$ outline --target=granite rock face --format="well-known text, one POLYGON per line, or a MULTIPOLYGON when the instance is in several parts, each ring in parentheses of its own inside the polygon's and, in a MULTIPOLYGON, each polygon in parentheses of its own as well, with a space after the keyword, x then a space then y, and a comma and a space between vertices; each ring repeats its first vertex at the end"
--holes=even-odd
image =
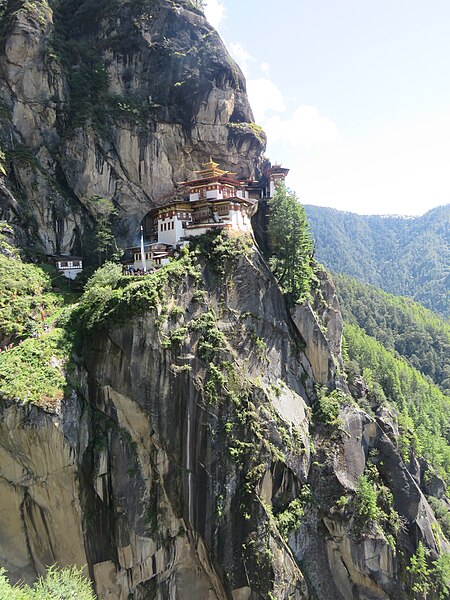
MULTIPOLYGON (((52 410, 0 398, 0 561, 13 581, 32 582, 50 564, 85 566, 100 600, 379 600, 408 598, 405 564, 422 541, 433 559, 448 548, 421 488, 447 506, 445 486, 428 465, 412 460, 407 466, 399 452, 397 420, 388 408, 374 406, 369 415, 352 401, 342 374, 341 342, 342 320, 332 282, 320 271, 310 304, 290 308, 256 247, 218 266, 212 261, 167 281, 156 305, 125 321, 111 322, 90 334, 84 353, 74 357, 73 390, 52 410), (356 512, 358 481, 368 470, 376 474, 401 524, 395 536, 375 522, 361 528, 356 512), (339 414, 328 423, 321 406, 339 397, 339 414)), ((12 0, 3 15, 0 48, 0 139, 6 175, 0 175, 0 217, 14 224, 17 242, 35 253, 83 252, 96 227, 95 197, 110 199, 118 214, 114 232, 118 241, 131 244, 144 215, 178 183, 190 177, 210 155, 239 176, 254 178, 262 167, 264 136, 253 124, 242 74, 201 12, 189 0, 59 0, 36 2, 12 0)), ((252 218, 259 247, 265 249, 266 207, 252 218)), ((371 400, 363 380, 349 386, 355 401, 366 407, 371 400)))
POLYGON ((38 408, 2 401, 0 451, 2 506, 0 513, 0 558, 13 579, 33 580, 50 563, 86 565, 100 599, 265 599, 374 600, 406 598, 402 552, 411 555, 420 539, 435 557, 447 544, 436 536, 436 522, 427 501, 400 456, 384 410, 371 417, 348 400, 341 404, 338 427, 317 420, 318 403, 312 366, 305 351, 302 322, 294 321, 273 277, 255 249, 228 265, 226 276, 203 264, 200 274, 188 273, 168 281, 158 306, 122 325, 112 323, 92 337, 84 363, 78 362, 78 390, 52 414, 38 408), (393 506, 403 522, 394 546, 381 526, 358 529, 352 507, 359 479, 371 463, 393 495, 393 506), (337 502, 344 496, 349 500, 345 508, 337 502))
POLYGON ((10 3, 3 19, 4 32, 0 44, 0 143, 6 154, 5 166, 7 174, 0 188, 0 217, 15 224, 18 241, 48 253, 82 252, 96 219, 94 197, 102 197, 112 201, 118 213, 115 226, 116 240, 123 244, 133 244, 142 219, 162 196, 173 193, 177 183, 191 177, 210 156, 242 177, 257 176, 265 141, 264 134, 242 124, 254 121, 247 99, 245 79, 215 31, 191 2, 166 0, 129 2, 125 0, 105 2, 63 0, 34 3, 17 0, 10 3))

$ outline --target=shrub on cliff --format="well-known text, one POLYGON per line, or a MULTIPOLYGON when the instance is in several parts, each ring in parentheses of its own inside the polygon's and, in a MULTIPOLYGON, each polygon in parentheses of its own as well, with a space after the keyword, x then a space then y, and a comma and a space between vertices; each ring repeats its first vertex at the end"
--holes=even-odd
POLYGON ((50 292, 51 280, 47 272, 41 267, 23 263, 20 259, 5 255, 0 253, 0 346, 29 336, 37 330, 42 323, 43 319, 48 317, 62 302, 62 298, 50 292))
POLYGON ((84 576, 81 569, 74 567, 67 568, 59 570, 54 567, 50 567, 47 572, 45 577, 40 577, 31 589, 29 586, 11 586, 6 577, 4 569, 0 569, 0 598, 3 600, 72 600, 75 598, 78 600, 95 600, 96 596, 93 594, 91 584, 84 576))

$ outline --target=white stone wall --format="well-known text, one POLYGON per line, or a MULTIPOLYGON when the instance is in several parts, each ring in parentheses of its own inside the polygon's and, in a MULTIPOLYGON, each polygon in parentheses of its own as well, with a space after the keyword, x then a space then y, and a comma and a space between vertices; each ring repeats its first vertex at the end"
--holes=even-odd
POLYGON ((207 191, 206 195, 208 199, 222 199, 223 197, 223 195, 221 191, 217 189, 213 190, 207 190, 207 191))
POLYGON ((246 214, 240 210, 233 210, 229 212, 231 217, 230 221, 234 229, 237 229, 241 231, 250 231, 251 227, 250 224, 250 220, 246 214))
POLYGON ((163 220, 158 220, 158 242, 168 244, 174 246, 184 235, 183 220, 176 216, 163 220), (164 228, 161 231, 161 226, 164 228))
POLYGON ((205 224, 204 226, 194 227, 196 228, 186 230, 186 237, 193 237, 201 235, 206 233, 212 229, 212 227, 205 224))
POLYGON ((272 179, 270 181, 270 185, 269 196, 271 199, 274 195, 275 191, 275 183, 272 179))

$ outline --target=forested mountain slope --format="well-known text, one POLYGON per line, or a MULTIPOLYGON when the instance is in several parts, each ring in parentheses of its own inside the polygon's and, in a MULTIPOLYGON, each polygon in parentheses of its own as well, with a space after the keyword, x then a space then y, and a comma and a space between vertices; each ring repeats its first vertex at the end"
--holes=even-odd
POLYGON ((423 457, 430 462, 447 484, 450 482, 450 447, 447 440, 450 417, 450 397, 444 394, 433 384, 425 380, 416 369, 409 366, 406 361, 384 348, 382 344, 366 334, 358 325, 346 325, 344 329, 344 337, 346 360, 346 370, 351 383, 355 376, 362 375, 370 393, 376 398, 376 404, 387 401, 393 404, 399 411, 398 423, 400 427, 401 436, 399 442, 399 448, 407 462, 416 456, 423 457))
POLYGON ((396 296, 347 276, 335 274, 333 279, 336 286, 344 319, 349 324, 357 324, 370 336, 382 343, 387 349, 395 351, 407 359, 411 366, 430 378, 444 390, 450 391, 450 325, 431 311, 410 299, 396 296))
POLYGON ((305 206, 316 244, 316 257, 328 268, 336 272, 344 273, 377 286, 393 294, 413 297, 416 301, 448 318, 450 313, 450 204, 433 209, 421 217, 414 218, 373 216, 365 216, 309 205, 305 206))

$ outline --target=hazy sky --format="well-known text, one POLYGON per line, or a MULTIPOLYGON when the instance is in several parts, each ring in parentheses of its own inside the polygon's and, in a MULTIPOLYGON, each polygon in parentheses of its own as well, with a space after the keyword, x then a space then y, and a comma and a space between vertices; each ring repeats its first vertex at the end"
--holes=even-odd
POLYGON ((268 136, 267 156, 291 169, 287 184, 298 193, 303 203, 322 205, 363 214, 422 214, 432 207, 450 203, 450 0, 282 0, 207 0, 206 13, 211 23, 217 27, 228 48, 246 75, 249 95, 257 123, 263 126, 268 136))

